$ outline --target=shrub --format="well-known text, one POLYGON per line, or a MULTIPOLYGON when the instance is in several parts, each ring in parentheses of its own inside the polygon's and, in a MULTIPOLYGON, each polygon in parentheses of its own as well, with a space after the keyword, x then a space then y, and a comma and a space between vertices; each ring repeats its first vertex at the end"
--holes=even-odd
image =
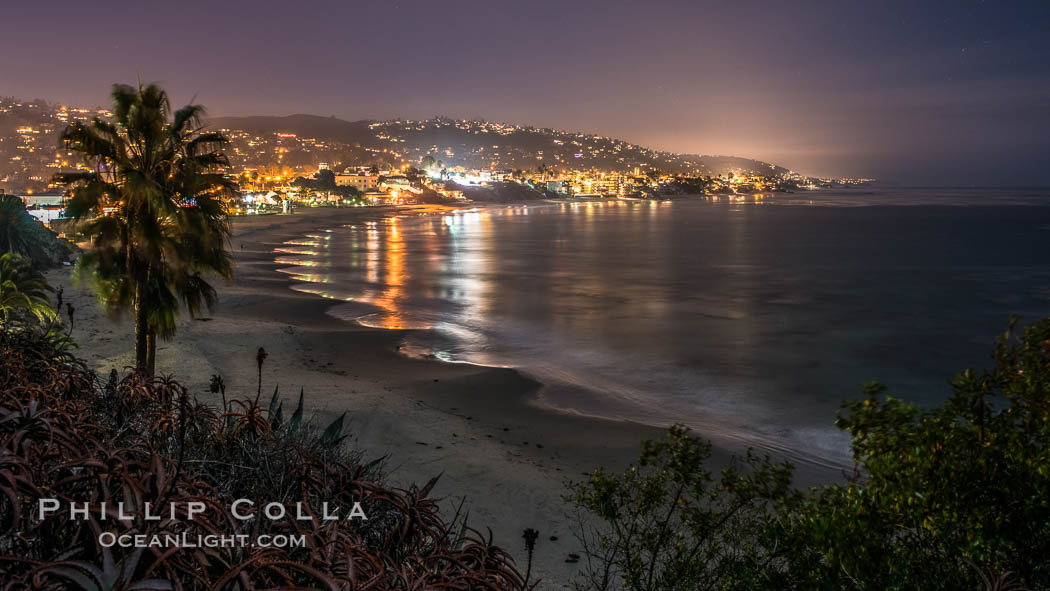
POLYGON ((575 487, 570 498, 579 509, 588 568, 577 586, 584 589, 803 589, 807 590, 1050 589, 1050 391, 1050 317, 1027 328, 1019 339, 1012 327, 996 344, 993 370, 961 372, 952 382, 952 392, 946 403, 927 409, 887 396, 884 385, 866 384, 864 400, 845 404, 836 424, 851 435, 855 470, 845 483, 814 488, 804 499, 789 492, 790 467, 748 458, 746 473, 730 468, 716 481, 702 465, 709 455, 709 445, 689 436, 681 426, 672 428, 665 442, 646 444, 639 463, 615 477, 598 470, 590 481, 575 487))
POLYGON ((11 331, 20 329, 27 324, 40 323, 56 319, 57 315, 52 307, 48 298, 49 287, 42 273, 32 268, 29 260, 15 253, 5 253, 0 256, 0 330, 11 331))
POLYGON ((665 441, 645 441, 639 461, 621 474, 609 474, 598 468, 587 481, 574 486, 567 500, 580 511, 577 536, 583 547, 586 558, 583 575, 577 582, 577 589, 596 590, 627 589, 632 591, 726 589, 750 589, 756 582, 754 578, 776 554, 767 544, 763 529, 773 513, 798 502, 801 496, 790 488, 792 467, 752 455, 734 463, 715 476, 702 466, 710 455, 711 445, 693 436, 683 426, 672 426, 665 441))
MULTIPOLYGON (((341 420, 323 432, 302 421, 302 400, 291 421, 283 422, 277 400, 266 410, 252 409, 251 429, 238 428, 243 420, 201 403, 175 380, 133 373, 104 382, 59 351, 41 331, 23 331, 2 341, 0 373, 0 570, 3 589, 328 589, 521 589, 525 586, 508 555, 455 518, 444 520, 430 494, 434 482, 401 491, 384 486, 377 475, 378 462, 365 463, 341 445, 341 420), (103 532, 154 535, 245 535, 253 541, 263 534, 303 535, 306 547, 102 547, 97 540, 103 532), (256 508, 274 501, 288 507, 286 518, 238 521, 229 516, 228 504, 239 497, 254 500, 256 508), (322 520, 322 502, 346 511, 357 501, 361 501, 368 521, 322 520), (144 511, 147 501, 154 507, 180 507, 175 519, 147 520, 144 511), (60 507, 40 520, 35 512, 39 498, 59 498, 60 507), (78 519, 69 509, 69 502, 91 502, 89 519, 78 519), (184 509, 190 501, 204 502, 209 510, 189 521, 184 509), (123 502, 132 520, 115 520, 117 502, 123 502), (308 519, 297 521, 294 504, 301 502, 308 519)), ((251 408, 253 399, 239 402, 251 408)))
POLYGON ((849 483, 817 489, 803 510, 794 515, 785 532, 804 551, 796 554, 795 570, 812 583, 823 582, 827 588, 902 589, 975 589, 1006 576, 1016 584, 1041 589, 1050 587, 1050 434, 1050 318, 1028 327, 1018 339, 1012 328, 998 340, 994 353, 995 368, 984 371, 965 370, 952 381, 952 394, 945 404, 927 410, 888 396, 880 383, 865 386, 866 399, 846 405, 837 425, 851 434, 856 471, 849 483))
POLYGON ((41 268, 58 265, 69 259, 75 250, 73 245, 59 237, 30 215, 20 198, 12 195, 0 194, 0 253, 16 254, 26 258, 34 267, 41 268))

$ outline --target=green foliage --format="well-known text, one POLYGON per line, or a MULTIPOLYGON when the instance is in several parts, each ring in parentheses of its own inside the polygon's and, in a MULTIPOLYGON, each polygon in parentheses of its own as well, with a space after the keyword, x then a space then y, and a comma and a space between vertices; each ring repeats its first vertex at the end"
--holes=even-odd
POLYGON ((299 176, 291 183, 301 192, 318 191, 326 194, 339 196, 345 201, 357 202, 361 200, 363 194, 357 187, 350 185, 340 185, 336 184, 334 171, 329 170, 321 170, 311 178, 299 176))
POLYGON ((876 383, 865 386, 866 399, 846 405, 837 425, 851 434, 857 473, 849 483, 817 490, 803 511, 796 515, 789 534, 810 551, 799 554, 798 572, 808 572, 812 582, 838 581, 828 588, 850 587, 863 589, 978 588, 983 573, 992 579, 1013 571, 1017 582, 1033 588, 1050 588, 1050 413, 1050 318, 1027 328, 1020 340, 1010 331, 999 340, 994 353, 996 368, 985 371, 965 370, 952 381, 952 396, 941 406, 927 410, 885 395, 886 388, 876 383))
POLYGON ((577 581, 577 588, 589 590, 625 589, 636 591, 752 588, 761 581, 756 579, 775 554, 764 535, 765 524, 777 512, 800 502, 800 495, 790 488, 792 467, 749 454, 745 461, 735 461, 716 476, 703 467, 711 452, 710 444, 693 436, 682 426, 671 427, 666 440, 645 442, 638 462, 619 475, 596 470, 588 481, 575 485, 567 500, 581 512, 578 532, 587 560, 582 579, 577 581))
POLYGON ((29 261, 18 254, 6 253, 0 256, 0 329, 6 330, 11 325, 20 324, 24 325, 27 320, 34 319, 40 323, 57 320, 57 315, 48 298, 48 292, 52 290, 41 273, 33 269, 29 261))
POLYGON ((12 195, 0 194, 0 253, 13 253, 27 258, 34 267, 43 268, 67 259, 73 247, 31 216, 20 199, 12 195))
POLYGON ((339 442, 343 439, 342 431, 343 431, 346 414, 345 412, 327 426, 320 437, 321 442, 329 444, 335 444, 339 442))
POLYGON ((341 188, 336 184, 335 177, 335 173, 330 170, 320 170, 310 178, 299 176, 291 184, 301 190, 312 190, 326 192, 333 192, 341 188))
POLYGON ((230 230, 223 200, 234 193, 234 185, 219 172, 228 162, 221 150, 228 140, 221 134, 205 131, 202 122, 203 108, 192 104, 172 113, 166 92, 153 85, 135 88, 116 84, 112 91, 114 121, 73 122, 61 135, 66 148, 80 156, 90 171, 56 176, 56 180, 74 188, 67 211, 92 246, 78 261, 78 273, 89 276, 105 307, 114 312, 135 308, 136 366, 151 372, 157 337, 173 337, 180 302, 193 314, 213 305, 217 296, 206 275, 232 276, 232 265, 226 248, 230 230))
POLYGON ((364 194, 356 187, 351 185, 344 185, 342 186, 337 186, 329 191, 330 193, 342 197, 347 200, 356 201, 360 201, 364 194))
POLYGON ((330 170, 320 170, 315 174, 316 184, 316 188, 320 190, 332 190, 336 188, 335 173, 330 170))
POLYGON ((34 249, 33 238, 37 231, 38 222, 30 216, 21 200, 17 196, 0 194, 0 252, 18 254, 31 257, 34 249))
POLYGON ((297 406, 289 422, 288 429, 293 432, 297 432, 301 426, 303 421, 304 403, 304 390, 301 388, 297 406))
POLYGON ((647 443, 639 463, 620 476, 597 471, 590 481, 574 488, 571 499, 581 510, 588 569, 579 589, 686 589, 961 590, 1050 589, 1050 382, 1050 321, 1049 317, 1027 328, 1018 339, 1012 328, 996 344, 993 370, 965 370, 952 381, 952 396, 942 405, 926 409, 889 396, 881 384, 864 385, 865 399, 845 405, 836 424, 851 435, 856 471, 845 483, 814 488, 804 499, 789 492, 790 468, 749 459, 750 471, 745 474, 731 469, 717 482, 703 466, 711 448, 675 426, 664 443, 647 443))

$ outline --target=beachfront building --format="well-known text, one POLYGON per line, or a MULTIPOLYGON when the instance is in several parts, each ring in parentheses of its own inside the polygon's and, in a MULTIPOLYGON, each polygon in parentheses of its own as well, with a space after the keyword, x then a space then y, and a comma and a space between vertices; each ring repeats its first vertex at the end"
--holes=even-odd
POLYGON ((560 195, 572 195, 571 185, 568 181, 552 180, 546 182, 546 191, 560 195))
POLYGON ((493 182, 506 182, 514 180, 514 171, 509 169, 503 170, 495 170, 490 172, 490 175, 493 182))
POLYGON ((408 191, 413 190, 412 184, 406 176, 391 176, 385 178, 381 185, 383 187, 394 190, 403 191, 408 191))
POLYGON ((582 196, 595 195, 614 195, 623 194, 625 188, 621 175, 603 173, 597 176, 585 176, 575 179, 571 184, 571 190, 573 194, 582 196))
POLYGON ((386 191, 375 188, 363 191, 363 198, 369 203, 376 205, 387 204, 389 195, 386 191))
POLYGON ((465 193, 461 190, 449 187, 452 184, 441 183, 439 184, 435 184, 431 186, 433 190, 447 199, 462 201, 466 199, 465 193))
POLYGON ((385 178, 379 185, 380 189, 385 191, 388 203, 395 204, 413 203, 416 202, 417 196, 422 190, 417 187, 405 176, 390 176, 385 178))
POLYGON ((379 179, 378 175, 356 173, 335 175, 335 182, 337 186, 353 186, 363 193, 368 190, 377 188, 379 183, 379 179))

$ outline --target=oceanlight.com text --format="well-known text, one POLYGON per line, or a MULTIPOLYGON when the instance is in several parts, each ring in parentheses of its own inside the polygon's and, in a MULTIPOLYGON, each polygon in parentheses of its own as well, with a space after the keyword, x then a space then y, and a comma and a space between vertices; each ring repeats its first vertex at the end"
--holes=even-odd
POLYGON ((270 535, 263 534, 254 538, 246 534, 217 535, 219 534, 195 535, 187 533, 177 534, 117 534, 110 532, 104 532, 98 536, 98 543, 103 547, 142 548, 205 548, 250 547, 293 548, 306 547, 305 535, 286 535, 282 534, 270 535))

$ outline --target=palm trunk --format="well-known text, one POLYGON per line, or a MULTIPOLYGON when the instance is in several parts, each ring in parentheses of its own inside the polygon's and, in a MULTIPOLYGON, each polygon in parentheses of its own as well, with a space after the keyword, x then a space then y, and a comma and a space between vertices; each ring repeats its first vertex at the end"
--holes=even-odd
POLYGON ((148 330, 147 339, 147 374, 151 376, 155 375, 156 352, 157 348, 157 336, 155 330, 148 330))
POLYGON ((135 322, 135 337, 136 369, 148 372, 148 305, 147 301, 148 281, 147 274, 143 273, 136 281, 134 298, 135 322))

